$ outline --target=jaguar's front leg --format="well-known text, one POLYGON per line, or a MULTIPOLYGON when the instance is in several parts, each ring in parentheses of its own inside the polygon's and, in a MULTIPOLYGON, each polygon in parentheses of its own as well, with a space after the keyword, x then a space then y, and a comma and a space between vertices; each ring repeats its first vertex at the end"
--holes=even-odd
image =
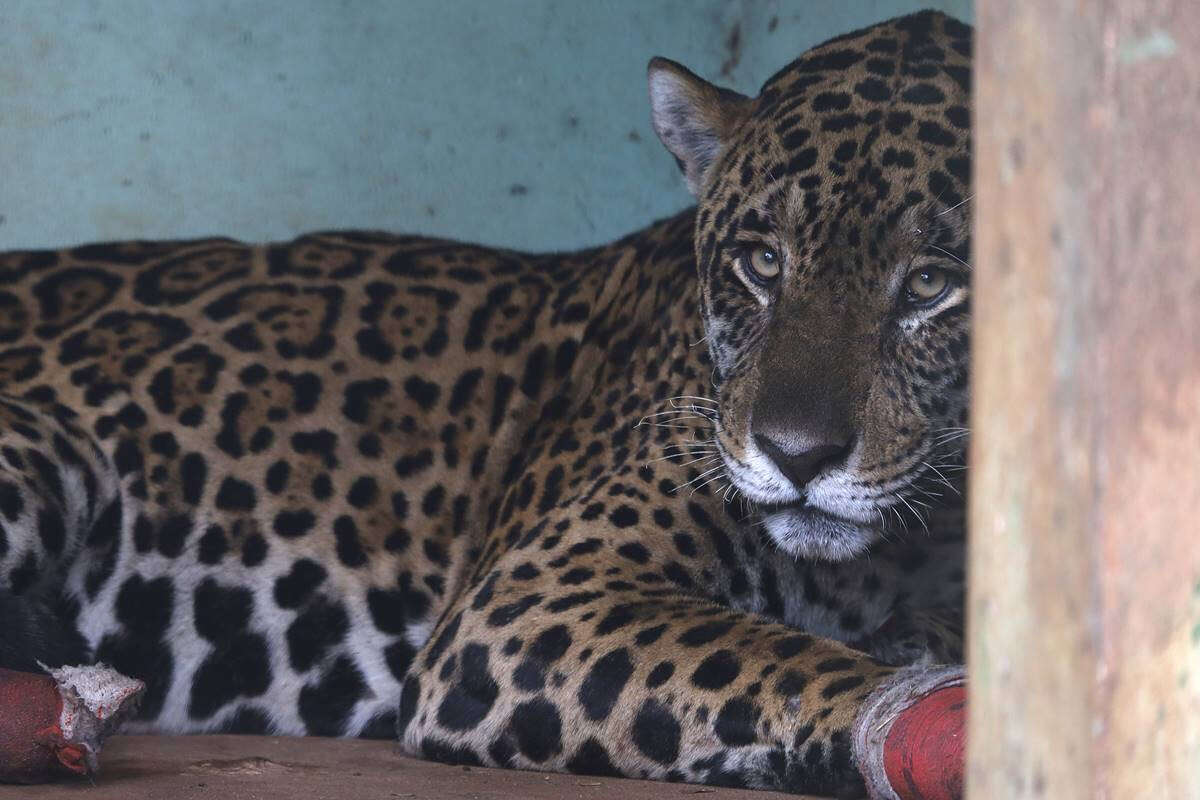
MULTIPOLYGON (((637 588, 636 577, 596 564, 553 572, 509 554, 443 618, 405 682, 400 711, 401 740, 406 750, 442 761, 776 789, 852 797, 866 793, 853 750, 854 728, 869 697, 887 694, 890 683, 901 680, 900 695, 910 700, 948 677, 946 671, 899 672, 860 652, 697 597, 637 588)), ((894 691, 883 711, 895 715, 894 691)))

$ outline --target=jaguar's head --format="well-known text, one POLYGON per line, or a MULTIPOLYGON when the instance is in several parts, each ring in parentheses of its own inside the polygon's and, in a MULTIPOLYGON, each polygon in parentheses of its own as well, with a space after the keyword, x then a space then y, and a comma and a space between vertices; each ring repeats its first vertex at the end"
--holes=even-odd
POLYGON ((698 203, 695 243, 704 320, 719 408, 716 444, 733 484, 756 508, 771 538, 796 556, 837 560, 853 557, 895 527, 919 525, 918 516, 956 489, 946 470, 959 462, 965 443, 969 355, 970 28, 941 14, 926 12, 877 25, 818 46, 768 80, 755 99, 713 86, 673 62, 655 58, 648 69, 655 130, 678 162, 698 203))

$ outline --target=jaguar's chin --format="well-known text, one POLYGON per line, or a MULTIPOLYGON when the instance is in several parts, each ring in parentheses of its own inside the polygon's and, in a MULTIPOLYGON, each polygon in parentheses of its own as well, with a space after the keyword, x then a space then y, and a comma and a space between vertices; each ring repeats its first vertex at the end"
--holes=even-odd
POLYGON ((841 518, 802 503, 794 505, 769 507, 762 510, 762 522, 767 533, 781 549, 799 559, 830 561, 846 561, 862 555, 882 535, 879 527, 841 518))

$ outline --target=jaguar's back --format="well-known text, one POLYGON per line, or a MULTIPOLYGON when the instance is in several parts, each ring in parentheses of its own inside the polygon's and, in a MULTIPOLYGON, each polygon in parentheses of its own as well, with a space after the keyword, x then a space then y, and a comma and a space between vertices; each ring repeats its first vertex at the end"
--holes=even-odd
MULTIPOLYGON (((0 390, 15 400, 6 406, 7 496, 21 504, 21 482, 54 472, 64 488, 40 509, 39 529, 58 531, 5 547, 0 572, 17 595, 56 586, 60 569, 71 570, 67 586, 81 602, 79 626, 97 658, 150 682, 142 715, 164 728, 356 733, 370 727, 377 711, 392 717, 374 732, 391 735, 398 682, 483 548, 482 531, 494 520, 523 432, 547 413, 546 402, 574 402, 564 392, 608 265, 628 247, 561 257, 534 257, 431 240, 362 233, 328 233, 273 246, 250 246, 227 240, 95 245, 60 251, 13 253, 1 257, 0 390), (56 444, 47 466, 29 457, 49 439, 56 444)), ((7 516, 16 525, 38 502, 7 516)))

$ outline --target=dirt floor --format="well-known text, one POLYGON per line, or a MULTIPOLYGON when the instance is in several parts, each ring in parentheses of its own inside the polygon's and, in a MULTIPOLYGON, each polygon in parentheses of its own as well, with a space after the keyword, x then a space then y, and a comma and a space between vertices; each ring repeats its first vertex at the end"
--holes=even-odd
POLYGON ((711 800, 797 800, 795 795, 709 788, 702 786, 449 766, 415 760, 397 754, 393 744, 380 741, 229 736, 172 737, 118 736, 107 742, 102 758, 102 771, 93 784, 83 779, 33 787, 0 786, 0 798, 100 800, 400 800, 498 800, 505 797, 526 800, 711 800))

